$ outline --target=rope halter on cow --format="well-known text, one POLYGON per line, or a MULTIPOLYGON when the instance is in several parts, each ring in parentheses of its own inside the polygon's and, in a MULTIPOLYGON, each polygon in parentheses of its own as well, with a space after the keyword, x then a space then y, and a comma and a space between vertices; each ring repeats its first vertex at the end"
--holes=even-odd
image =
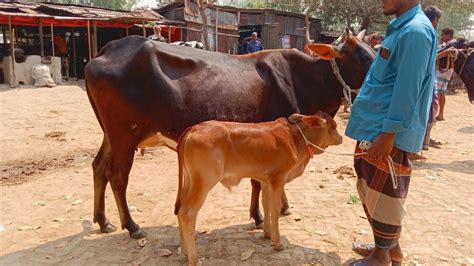
POLYGON ((357 93, 360 91, 358 90, 351 89, 351 88, 344 80, 340 72, 340 70, 335 59, 334 58, 330 60, 330 61, 333 73, 336 77, 343 87, 343 94, 345 99, 349 106, 349 108, 352 108, 352 93, 358 94, 357 93))
MULTIPOLYGON (((325 152, 333 155, 348 156, 356 156, 369 154, 367 152, 355 153, 339 153, 327 151, 326 149, 320 147, 309 141, 305 135, 304 134, 301 128, 296 124, 292 123, 298 129, 302 136, 305 142, 306 147, 308 148, 312 147, 323 152, 325 152)), ((394 190, 398 189, 399 183, 398 185, 398 180, 396 174, 395 168, 393 160, 391 156, 388 156, 387 162, 391 177, 394 190)), ((367 150, 371 147, 372 143, 368 141, 362 141, 359 143, 359 147, 363 150, 367 150)), ((310 154, 310 158, 312 157, 310 154)))
POLYGON ((469 48, 465 49, 459 49, 458 52, 465 56, 464 62, 461 68, 459 73, 459 77, 461 77, 462 74, 465 66, 467 62, 468 62, 471 55, 474 50, 474 48, 469 48))

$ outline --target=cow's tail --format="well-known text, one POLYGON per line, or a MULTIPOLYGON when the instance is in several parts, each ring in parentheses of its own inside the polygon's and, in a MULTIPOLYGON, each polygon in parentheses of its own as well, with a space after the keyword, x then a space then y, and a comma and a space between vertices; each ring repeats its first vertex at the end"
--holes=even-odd
POLYGON ((184 166, 185 168, 184 161, 184 152, 185 144, 188 133, 189 132, 191 128, 188 128, 183 132, 178 141, 177 149, 178 159, 178 166, 179 170, 178 175, 179 180, 176 200, 174 214, 178 215, 181 204, 181 195, 184 183, 184 170, 185 172, 184 166))
POLYGON ((105 132, 104 127, 98 112, 94 99, 90 90, 91 90, 90 86, 88 86, 88 81, 87 74, 86 72, 85 84, 87 95, 92 108, 101 128, 102 128, 103 132, 105 132))

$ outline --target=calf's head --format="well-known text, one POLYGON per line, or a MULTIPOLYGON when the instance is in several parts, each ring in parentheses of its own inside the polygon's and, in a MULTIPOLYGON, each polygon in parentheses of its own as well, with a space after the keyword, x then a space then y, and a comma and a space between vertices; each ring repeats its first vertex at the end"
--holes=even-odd
MULTIPOLYGON (((308 116, 303 115, 299 114, 293 114, 288 118, 289 122, 298 126, 308 141, 317 146, 324 149, 329 146, 342 144, 342 137, 337 130, 337 125, 333 118, 327 114, 322 112, 318 112, 317 114, 308 116)), ((322 153, 322 151, 316 150, 315 153, 322 153)), ((298 136, 302 138, 304 136, 298 136)))

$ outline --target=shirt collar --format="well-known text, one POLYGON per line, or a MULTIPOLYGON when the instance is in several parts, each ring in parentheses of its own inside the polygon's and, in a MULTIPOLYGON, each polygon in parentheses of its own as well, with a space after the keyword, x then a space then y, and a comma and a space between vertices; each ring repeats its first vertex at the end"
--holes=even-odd
POLYGON ((422 11, 421 6, 420 4, 415 5, 415 6, 408 10, 399 17, 394 19, 390 22, 390 27, 397 29, 406 22, 416 15, 417 13, 422 11))

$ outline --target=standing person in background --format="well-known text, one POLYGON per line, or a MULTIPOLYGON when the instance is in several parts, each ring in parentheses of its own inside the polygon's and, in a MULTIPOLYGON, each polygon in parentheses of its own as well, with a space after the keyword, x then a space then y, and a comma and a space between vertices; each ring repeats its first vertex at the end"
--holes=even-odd
MULTIPOLYGON (((444 121, 445 119, 444 115, 444 111, 446 103, 446 94, 449 82, 452 78, 453 70, 449 69, 444 70, 438 69, 437 71, 438 81, 437 88, 437 92, 439 95, 439 112, 436 118, 437 121, 444 121)), ((448 45, 455 41, 454 37, 454 29, 450 28, 451 27, 447 27, 441 30, 441 41, 442 43, 440 48, 443 48, 448 45)))
POLYGON ((250 40, 247 45, 247 53, 254 53, 259 51, 264 50, 263 44, 257 39, 258 37, 258 36, 257 32, 253 32, 250 40))
POLYGON ((167 42, 167 39, 161 36, 161 27, 159 25, 155 25, 153 28, 154 34, 149 36, 148 39, 149 39, 161 42, 167 42))

